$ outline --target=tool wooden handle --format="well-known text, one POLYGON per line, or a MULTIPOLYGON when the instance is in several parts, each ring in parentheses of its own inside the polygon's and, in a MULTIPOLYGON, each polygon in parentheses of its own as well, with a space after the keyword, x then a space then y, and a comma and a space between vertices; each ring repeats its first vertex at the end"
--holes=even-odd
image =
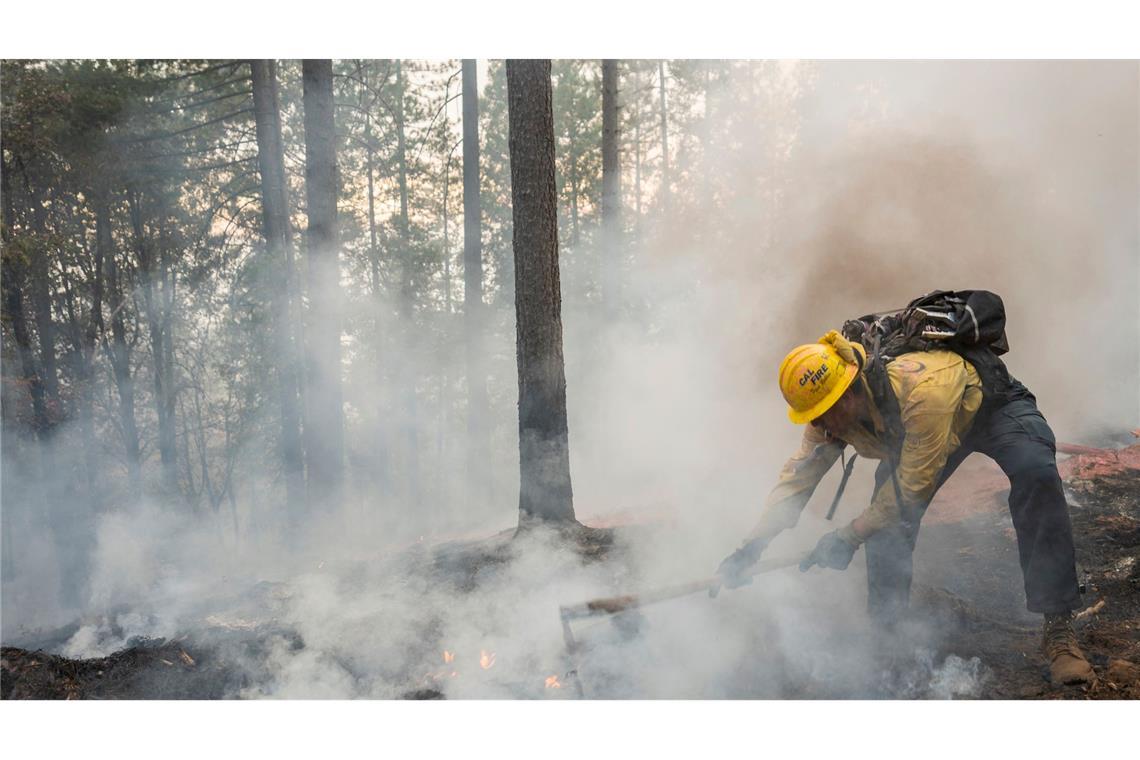
MULTIPOLYGON (((616 613, 708 590, 723 583, 719 575, 708 578, 633 594, 604 598, 599 598, 573 605, 559 607, 563 621, 575 619, 616 613)), ((761 560, 746 574, 753 576, 801 564, 802 557, 786 557, 761 560)))

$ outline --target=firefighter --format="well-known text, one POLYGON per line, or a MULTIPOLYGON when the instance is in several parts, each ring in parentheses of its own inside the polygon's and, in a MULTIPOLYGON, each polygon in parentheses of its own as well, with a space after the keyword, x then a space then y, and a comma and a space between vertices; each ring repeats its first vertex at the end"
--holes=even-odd
POLYGON ((1043 647, 1054 683, 1089 683, 1095 675, 1077 642, 1072 626, 1072 611, 1081 605, 1070 519, 1055 459, 1055 437, 1031 393, 1013 379, 1018 391, 983 409, 984 387, 975 366, 954 351, 938 350, 904 353, 885 365, 890 390, 897 401, 897 409, 880 409, 866 379, 864 347, 831 330, 816 343, 800 346, 789 353, 780 366, 779 381, 792 423, 806 424, 800 448, 785 464, 756 524, 741 547, 722 561, 717 573, 726 587, 734 588, 750 581, 746 573, 777 534, 794 526, 815 488, 848 444, 861 456, 880 460, 872 503, 849 524, 823 536, 801 566, 845 570, 859 547, 865 547, 868 584, 868 609, 872 618, 890 627, 908 606, 912 574, 912 554, 921 517, 934 494, 970 452, 982 452, 996 461, 1010 480, 1009 508, 1016 533, 1028 609, 1044 615, 1043 647), (894 426, 885 415, 897 414, 894 426))

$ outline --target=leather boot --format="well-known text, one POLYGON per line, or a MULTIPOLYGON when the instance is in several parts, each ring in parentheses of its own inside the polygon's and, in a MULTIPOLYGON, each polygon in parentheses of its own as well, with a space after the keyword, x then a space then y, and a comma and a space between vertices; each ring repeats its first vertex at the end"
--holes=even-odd
POLYGON ((1043 643, 1043 651, 1050 665, 1051 677, 1053 685, 1091 683, 1095 677, 1094 671, 1079 647, 1072 625, 1071 612, 1045 616, 1043 643))

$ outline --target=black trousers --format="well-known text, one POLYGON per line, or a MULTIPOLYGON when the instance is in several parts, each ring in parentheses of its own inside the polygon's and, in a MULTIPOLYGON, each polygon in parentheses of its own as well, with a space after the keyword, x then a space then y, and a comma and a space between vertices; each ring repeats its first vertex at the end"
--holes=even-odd
MULTIPOLYGON (((1072 526, 1055 459, 1056 439, 1031 394, 990 410, 984 410, 957 450, 950 457, 937 484, 941 486, 971 452, 982 452, 997 462, 1010 481, 1009 507, 1016 534, 1028 610, 1045 614, 1069 612, 1081 606, 1076 570, 1072 526)), ((898 526, 881 530, 865 542, 868 583, 868 608, 872 617, 884 623, 895 622, 908 605, 913 572, 912 555, 925 505, 904 516, 898 526)), ((889 465, 884 459, 876 472, 876 488, 893 488, 889 465)))

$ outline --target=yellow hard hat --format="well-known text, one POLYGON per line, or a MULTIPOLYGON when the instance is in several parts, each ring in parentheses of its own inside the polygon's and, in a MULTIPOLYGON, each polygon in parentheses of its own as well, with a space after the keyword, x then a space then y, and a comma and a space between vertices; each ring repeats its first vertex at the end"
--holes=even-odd
POLYGON ((810 422, 825 413, 843 394, 859 374, 860 363, 846 361, 832 344, 819 342, 799 346, 787 354, 779 367, 779 383, 782 394, 789 405, 788 416, 793 423, 802 424, 810 422))

